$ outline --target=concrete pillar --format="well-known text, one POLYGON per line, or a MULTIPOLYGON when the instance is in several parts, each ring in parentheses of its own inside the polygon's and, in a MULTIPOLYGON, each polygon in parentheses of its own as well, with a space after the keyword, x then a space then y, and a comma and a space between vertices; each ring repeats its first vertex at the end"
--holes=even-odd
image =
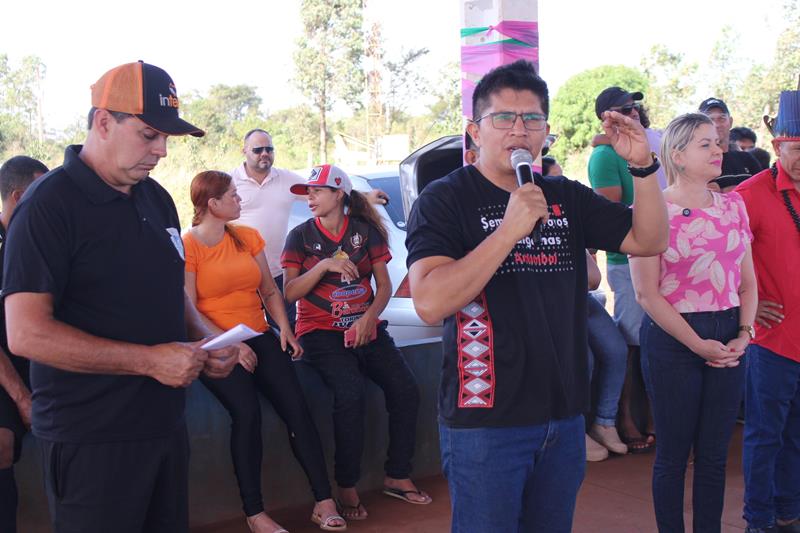
MULTIPOLYGON (((472 106, 471 101, 475 85, 485 73, 494 68, 521 59, 531 61, 536 67, 538 73, 539 55, 538 7, 538 0, 461 0, 461 31, 462 111, 465 121, 472 118, 472 106)), ((536 163, 540 168, 540 162, 538 158, 536 163)))

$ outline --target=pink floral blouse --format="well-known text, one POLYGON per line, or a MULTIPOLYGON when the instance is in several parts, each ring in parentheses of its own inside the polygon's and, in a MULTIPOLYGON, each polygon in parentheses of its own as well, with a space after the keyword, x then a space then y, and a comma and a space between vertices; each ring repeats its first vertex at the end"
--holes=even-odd
POLYGON ((741 278, 741 264, 746 251, 746 244, 753 239, 744 202, 740 195, 735 192, 724 194, 714 192, 712 206, 700 209, 687 209, 667 201, 670 230, 669 248, 660 256, 660 274, 659 289, 662 296, 680 313, 724 310, 741 305, 738 293, 741 278))

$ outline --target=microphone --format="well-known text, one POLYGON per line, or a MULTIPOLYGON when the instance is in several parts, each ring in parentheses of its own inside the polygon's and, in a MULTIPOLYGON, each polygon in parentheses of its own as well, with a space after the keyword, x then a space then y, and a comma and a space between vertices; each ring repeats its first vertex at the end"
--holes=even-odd
MULTIPOLYGON (((533 183, 541 185, 538 181, 542 175, 533 171, 533 157, 530 151, 522 148, 514 149, 510 157, 512 166, 514 167, 519 187, 526 183, 533 183)), ((535 243, 540 243, 541 239, 541 218, 535 224, 531 237, 535 243)))

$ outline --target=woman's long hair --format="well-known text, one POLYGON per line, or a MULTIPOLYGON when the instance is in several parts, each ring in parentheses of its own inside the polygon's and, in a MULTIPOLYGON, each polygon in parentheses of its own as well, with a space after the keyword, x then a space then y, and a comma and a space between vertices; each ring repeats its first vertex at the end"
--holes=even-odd
MULTIPOLYGON (((210 199, 215 199, 219 200, 228 190, 232 182, 232 178, 229 174, 219 171, 210 170, 198 173, 193 179, 190 186, 190 196, 194 209, 192 221, 192 226, 197 226, 208 212, 208 203, 210 199)), ((231 237, 238 251, 245 250, 245 245, 231 225, 226 223, 224 226, 225 232, 231 237)))
POLYGON ((353 189, 349 196, 345 195, 344 205, 349 208, 349 216, 363 219, 365 221, 376 229, 388 246, 389 241, 388 236, 388 231, 380 215, 377 211, 370 203, 365 195, 353 189))
POLYGON ((661 142, 661 149, 662 163, 666 176, 668 185, 672 185, 675 183, 677 176, 682 170, 674 161, 672 156, 674 151, 683 151, 691 140, 697 128, 701 125, 705 124, 714 125, 709 117, 700 113, 687 113, 679 116, 672 120, 664 131, 661 142))

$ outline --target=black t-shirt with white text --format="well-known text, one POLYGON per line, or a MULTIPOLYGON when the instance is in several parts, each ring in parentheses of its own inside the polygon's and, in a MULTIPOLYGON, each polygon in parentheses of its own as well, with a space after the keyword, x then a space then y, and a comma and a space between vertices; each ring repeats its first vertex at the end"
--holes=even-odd
MULTIPOLYGON (((534 242, 530 236, 520 240, 483 290, 473 301, 443 323, 443 370, 439 398, 439 411, 442 422, 451 427, 507 427, 538 424, 581 414, 589 409, 586 316, 587 275, 584 248, 618 251, 633 222, 630 208, 607 200, 585 186, 563 177, 544 177, 542 187, 548 202, 549 219, 542 229, 541 242, 534 242)), ((414 204, 407 227, 408 266, 425 257, 442 256, 460 260, 496 230, 502 222, 510 194, 491 183, 473 165, 455 171, 427 186, 414 204)))

